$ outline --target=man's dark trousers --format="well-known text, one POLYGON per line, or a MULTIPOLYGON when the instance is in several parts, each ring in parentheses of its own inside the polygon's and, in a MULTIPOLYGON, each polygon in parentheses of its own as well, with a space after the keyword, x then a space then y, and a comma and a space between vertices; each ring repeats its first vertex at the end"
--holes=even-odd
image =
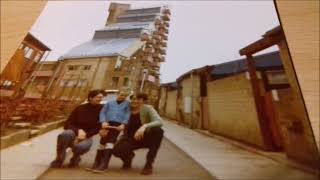
POLYGON ((122 137, 115 145, 113 149, 113 153, 115 156, 120 158, 123 162, 128 162, 126 161, 131 160, 134 155, 133 151, 139 149, 144 148, 148 148, 149 150, 146 157, 147 163, 151 165, 153 163, 156 156, 162 140, 164 132, 160 127, 152 127, 154 128, 147 129, 142 140, 138 141, 136 140, 132 137, 122 137))

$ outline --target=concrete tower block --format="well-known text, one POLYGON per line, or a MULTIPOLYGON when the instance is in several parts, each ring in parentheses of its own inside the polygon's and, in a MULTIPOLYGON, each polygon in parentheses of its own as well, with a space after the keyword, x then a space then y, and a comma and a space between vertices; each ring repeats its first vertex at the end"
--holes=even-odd
POLYGON ((107 19, 106 25, 110 25, 111 24, 116 23, 116 21, 117 17, 127 10, 130 9, 130 4, 111 3, 108 12, 109 10, 109 15, 107 19))

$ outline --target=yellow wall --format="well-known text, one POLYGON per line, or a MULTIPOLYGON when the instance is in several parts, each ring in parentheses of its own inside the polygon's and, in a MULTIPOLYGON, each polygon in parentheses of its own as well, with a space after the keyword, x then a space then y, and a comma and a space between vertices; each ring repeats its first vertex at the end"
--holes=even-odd
POLYGON ((37 1, 1 1, 1 58, 0 73, 2 71, 24 38, 25 37, 45 6, 47 1, 43 0, 44 1, 37 1))
POLYGON ((219 134, 251 144, 258 146, 263 148, 263 142, 260 129, 259 122, 257 115, 253 94, 251 87, 250 82, 246 77, 244 73, 241 74, 213 81, 207 83, 208 89, 209 128, 211 132, 219 134))
POLYGON ((319 135, 319 125, 320 127, 319 118, 319 90, 320 92, 319 85, 319 1, 281 1, 277 0, 276 2, 284 32, 286 37, 291 54, 293 63, 298 77, 298 79, 306 105, 314 133, 317 141, 318 149, 320 144, 319 135))

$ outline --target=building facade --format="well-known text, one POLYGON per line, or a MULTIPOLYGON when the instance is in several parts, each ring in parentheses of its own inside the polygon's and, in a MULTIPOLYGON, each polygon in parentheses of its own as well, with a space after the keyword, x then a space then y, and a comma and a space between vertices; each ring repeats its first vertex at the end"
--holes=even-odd
POLYGON ((158 91, 160 80, 160 63, 165 61, 166 50, 170 17, 170 10, 166 7, 157 7, 138 9, 130 9, 130 5, 124 4, 111 3, 109 10, 109 16, 107 19, 106 25, 103 29, 96 30, 92 40, 75 47, 61 57, 58 65, 50 81, 45 93, 51 97, 72 100, 83 100, 90 89, 115 89, 128 88, 136 92, 142 91, 150 94, 150 104, 156 105, 158 98, 158 91))

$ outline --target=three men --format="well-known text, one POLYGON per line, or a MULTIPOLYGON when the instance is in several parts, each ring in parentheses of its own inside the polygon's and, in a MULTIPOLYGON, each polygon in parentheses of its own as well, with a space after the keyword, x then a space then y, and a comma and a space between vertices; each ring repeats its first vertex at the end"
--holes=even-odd
POLYGON ((146 162, 141 174, 147 175, 152 174, 153 167, 153 163, 155 159, 163 137, 163 134, 161 118, 153 107, 145 104, 148 98, 146 94, 141 93, 130 96, 131 103, 125 99, 128 95, 125 91, 120 91, 116 100, 107 102, 103 107, 99 104, 102 98, 102 92, 96 90, 90 92, 88 96, 89 103, 78 106, 71 114, 64 127, 65 131, 58 136, 57 151, 57 158, 51 163, 51 167, 61 167, 62 163, 65 158, 65 152, 68 147, 73 148, 74 155, 71 159, 69 167, 74 167, 79 165, 81 155, 89 151, 92 144, 91 137, 99 132, 100 137, 100 145, 97 151, 94 163, 91 168, 86 168, 95 172, 103 172, 107 169, 112 153, 123 161, 122 169, 127 169, 131 168, 131 163, 134 156, 134 150, 142 148, 149 148, 146 159, 146 162), (121 131, 125 131, 118 142, 116 142, 121 131))

